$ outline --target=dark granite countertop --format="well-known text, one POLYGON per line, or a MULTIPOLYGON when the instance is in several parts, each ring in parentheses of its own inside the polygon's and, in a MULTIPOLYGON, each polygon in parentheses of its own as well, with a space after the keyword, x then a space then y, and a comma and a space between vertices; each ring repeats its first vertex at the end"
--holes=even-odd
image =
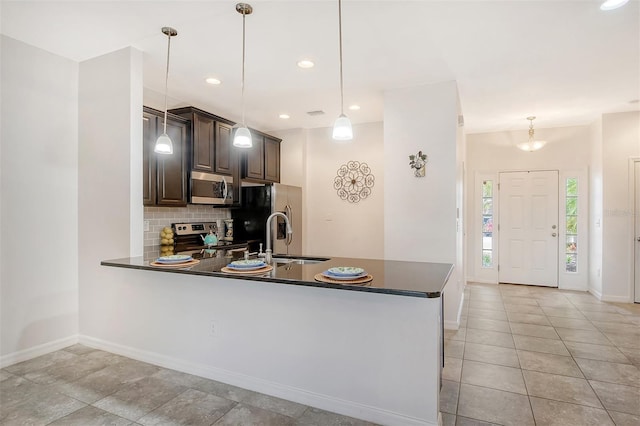
MULTIPOLYGON (((334 257, 322 262, 306 264, 290 263, 273 263, 274 269, 263 276, 232 274, 221 272, 221 268, 227 265, 232 259, 228 257, 205 257, 200 259, 200 263, 189 268, 179 269, 160 268, 148 264, 158 257, 158 251, 145 250, 145 256, 101 261, 102 266, 120 267, 166 273, 222 277, 226 278, 277 283, 292 285, 307 286, 347 290, 426 298, 435 298, 439 297, 453 270, 453 264, 442 263, 399 261, 334 257), (334 284, 316 281, 315 275, 335 266, 350 266, 363 268, 373 277, 373 281, 362 285, 334 284)), ((321 259, 316 257, 289 256, 294 258, 321 259)))

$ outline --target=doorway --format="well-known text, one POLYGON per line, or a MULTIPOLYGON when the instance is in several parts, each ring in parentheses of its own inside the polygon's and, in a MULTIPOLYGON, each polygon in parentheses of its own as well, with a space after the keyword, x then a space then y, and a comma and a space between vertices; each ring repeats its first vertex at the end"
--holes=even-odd
POLYGON ((558 170, 552 171, 535 171, 501 172, 499 176, 499 246, 498 281, 502 283, 523 284, 553 287, 558 287, 558 237, 559 233, 558 222, 558 170))

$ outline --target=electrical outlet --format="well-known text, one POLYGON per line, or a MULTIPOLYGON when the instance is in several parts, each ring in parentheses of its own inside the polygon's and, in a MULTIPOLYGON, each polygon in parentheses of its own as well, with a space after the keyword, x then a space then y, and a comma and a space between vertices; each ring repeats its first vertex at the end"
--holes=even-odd
POLYGON ((216 336, 218 333, 218 327, 217 322, 212 320, 211 322, 210 320, 209 332, 211 336, 216 336))
POLYGON ((149 231, 149 228, 150 224, 148 220, 144 220, 143 225, 143 230, 145 231, 149 231))

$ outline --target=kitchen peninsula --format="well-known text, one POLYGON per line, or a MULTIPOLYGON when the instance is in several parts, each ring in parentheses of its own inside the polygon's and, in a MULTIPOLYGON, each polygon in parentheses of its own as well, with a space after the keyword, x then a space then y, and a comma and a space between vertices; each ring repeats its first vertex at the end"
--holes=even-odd
POLYGON ((123 325, 112 332, 114 342, 89 341, 85 343, 146 361, 331 411, 382 424, 438 425, 440 374, 442 364, 442 292, 453 269, 451 264, 346 258, 319 259, 302 265, 298 260, 281 259, 266 276, 228 275, 220 271, 231 259, 222 257, 205 258, 189 269, 160 269, 148 264, 154 255, 104 261, 123 297, 135 298, 140 309, 137 316, 127 312, 113 320, 123 325), (318 282, 313 276, 333 266, 359 266, 373 276, 373 281, 364 285, 347 285, 318 282))

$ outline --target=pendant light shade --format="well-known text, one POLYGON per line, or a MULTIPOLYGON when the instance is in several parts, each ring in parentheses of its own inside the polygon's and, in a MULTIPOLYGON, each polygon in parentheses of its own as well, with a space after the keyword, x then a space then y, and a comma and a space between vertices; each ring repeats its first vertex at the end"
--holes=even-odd
POLYGON ((171 139, 167 134, 167 93, 168 83, 169 67, 170 49, 171 37, 177 35, 177 31, 173 28, 169 27, 163 27, 161 32, 167 36, 168 40, 167 59, 165 79, 165 105, 164 112, 163 133, 158 138, 155 143, 154 152, 161 154, 173 154, 173 147, 171 139))
POLYGON ((352 140, 353 136, 352 126, 350 120, 344 113, 344 100, 343 77, 342 30, 342 23, 341 0, 338 0, 339 24, 339 53, 340 75, 341 110, 341 115, 335 120, 333 131, 333 140, 345 141, 352 140))
POLYGON ((248 128, 244 127, 236 127, 233 143, 234 146, 241 148, 252 148, 252 139, 251 134, 248 128))
POLYGON ((346 115, 342 114, 336 119, 334 124, 333 131, 333 139, 335 140, 342 141, 351 140, 353 137, 352 125, 349 119, 346 115))
POLYGON ((252 139, 251 134, 245 123, 245 105, 244 96, 245 74, 245 38, 245 16, 252 13, 252 9, 251 5, 244 3, 238 3, 236 6, 236 11, 241 14, 243 18, 242 37, 242 70, 241 87, 242 109, 242 125, 236 129, 233 141, 233 146, 240 148, 252 148, 252 139))
POLYGON ((533 121, 537 117, 531 116, 526 119, 530 121, 529 134, 529 138, 527 142, 521 142, 516 145, 520 150, 531 152, 536 151, 542 148, 546 145, 546 141, 534 140, 534 136, 533 121))

